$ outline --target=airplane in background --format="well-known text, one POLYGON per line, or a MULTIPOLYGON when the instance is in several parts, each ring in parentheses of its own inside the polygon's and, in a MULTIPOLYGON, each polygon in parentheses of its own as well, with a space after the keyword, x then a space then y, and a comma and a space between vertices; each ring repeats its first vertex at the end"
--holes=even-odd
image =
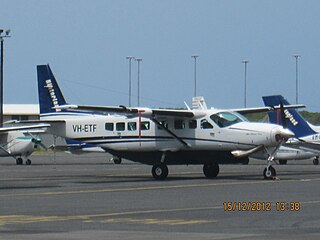
MULTIPOLYGON (((320 144, 320 126, 315 126, 311 124, 304 119, 299 112, 294 109, 285 109, 284 114, 285 118, 281 118, 279 111, 271 112, 268 113, 271 124, 272 123, 284 125, 289 129, 295 134, 294 138, 290 139, 285 145, 292 148, 296 148, 304 151, 311 152, 315 155, 313 162, 314 166, 319 164, 320 144)), ((271 96, 264 96, 263 99, 265 105, 270 107, 274 106, 278 106, 279 104, 290 105, 288 101, 284 97, 280 95, 275 95, 271 96)))
POLYGON ((41 144, 41 139, 36 137, 32 136, 32 133, 39 132, 41 132, 41 130, 50 126, 49 124, 39 124, 35 125, 31 125, 11 127, 0 127, 0 157, 8 157, 8 156, 12 157, 16 160, 16 164, 19 165, 23 164, 23 160, 25 159, 25 164, 30 166, 31 162, 29 157, 37 147, 37 146, 41 144))
POLYGON ((243 113, 272 110, 268 107, 258 108, 229 110, 207 109, 205 105, 201 100, 196 101, 198 108, 184 110, 137 108, 129 108, 122 106, 84 106, 67 104, 49 65, 37 65, 40 112, 40 122, 50 124, 49 133, 100 147, 107 152, 118 158, 125 158, 129 160, 145 164, 152 165, 152 174, 155 179, 162 180, 168 176, 168 165, 187 164, 202 164, 204 175, 209 178, 215 178, 219 172, 219 164, 238 163, 242 161, 246 161, 251 154, 261 151, 268 151, 267 165, 263 172, 263 176, 267 179, 274 179, 276 172, 272 165, 274 156, 281 145, 294 135, 291 131, 278 125, 267 123, 257 123, 249 122, 239 113, 243 113))

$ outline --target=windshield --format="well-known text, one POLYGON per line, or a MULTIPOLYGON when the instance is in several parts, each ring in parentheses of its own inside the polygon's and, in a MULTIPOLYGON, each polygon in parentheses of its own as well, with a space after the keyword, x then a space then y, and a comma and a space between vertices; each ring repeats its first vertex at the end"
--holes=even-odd
POLYGON ((240 122, 247 121, 244 116, 234 112, 220 112, 210 116, 211 119, 220 127, 226 127, 240 122))

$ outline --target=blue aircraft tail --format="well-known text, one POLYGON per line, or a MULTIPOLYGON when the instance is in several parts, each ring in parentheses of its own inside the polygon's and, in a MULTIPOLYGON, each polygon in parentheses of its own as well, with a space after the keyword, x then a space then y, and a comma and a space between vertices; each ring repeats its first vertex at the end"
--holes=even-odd
MULTIPOLYGON (((296 138, 305 137, 303 136, 311 135, 316 133, 309 125, 305 119, 299 114, 299 112, 294 109, 285 109, 284 112, 287 125, 288 129, 289 129, 294 133, 296 138)), ((262 97, 264 102, 265 106, 269 106, 271 107, 275 106, 279 106, 280 104, 281 103, 285 105, 290 105, 289 103, 283 96, 279 95, 275 95, 271 96, 266 96, 262 97)), ((270 122, 276 124, 283 125, 280 110, 278 109, 279 110, 271 111, 268 113, 270 122)))
POLYGON ((40 114, 58 112, 62 111, 59 109, 53 109, 53 107, 66 104, 66 102, 62 93, 52 72, 49 65, 38 65, 37 67, 38 85, 38 91, 40 110, 40 114))

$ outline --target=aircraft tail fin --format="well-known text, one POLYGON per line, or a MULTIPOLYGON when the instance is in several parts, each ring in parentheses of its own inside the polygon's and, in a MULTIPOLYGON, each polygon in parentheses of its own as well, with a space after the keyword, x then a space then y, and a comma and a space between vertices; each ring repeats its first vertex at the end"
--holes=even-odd
MULTIPOLYGON (((296 138, 305 137, 303 136, 311 135, 316 133, 310 126, 307 121, 303 118, 297 110, 293 109, 286 109, 284 110, 285 118, 286 122, 289 130, 290 129, 293 133, 294 132, 296 138)), ((285 105, 290 105, 288 101, 281 95, 274 95, 272 96, 264 96, 263 99, 265 106, 273 107, 275 106, 279 106, 280 104, 281 103, 285 105)), ((277 110, 268 112, 270 122, 276 124, 283 125, 281 116, 280 109, 277 110)))
POLYGON ((61 109, 53 109, 53 107, 66 104, 66 102, 57 82, 51 70, 49 65, 39 65, 37 66, 38 88, 38 93, 40 109, 40 114, 50 113, 57 112, 61 111, 61 109))

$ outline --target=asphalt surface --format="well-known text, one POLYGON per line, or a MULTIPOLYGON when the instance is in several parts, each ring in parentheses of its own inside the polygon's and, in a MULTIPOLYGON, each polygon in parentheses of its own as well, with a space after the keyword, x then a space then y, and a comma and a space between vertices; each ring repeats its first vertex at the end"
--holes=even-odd
POLYGON ((53 154, 33 154, 31 166, 16 166, 12 158, 0 158, 0 239, 141 239, 184 239, 320 239, 320 193, 319 189, 320 177, 320 166, 314 166, 311 160, 291 162, 287 165, 276 165, 278 180, 263 180, 262 173, 265 166, 263 161, 252 161, 247 165, 220 165, 220 175, 214 180, 206 179, 202 172, 202 166, 169 166, 169 178, 164 181, 155 181, 151 175, 151 167, 125 161, 119 166, 107 160, 108 156, 100 154, 83 155, 53 154))

